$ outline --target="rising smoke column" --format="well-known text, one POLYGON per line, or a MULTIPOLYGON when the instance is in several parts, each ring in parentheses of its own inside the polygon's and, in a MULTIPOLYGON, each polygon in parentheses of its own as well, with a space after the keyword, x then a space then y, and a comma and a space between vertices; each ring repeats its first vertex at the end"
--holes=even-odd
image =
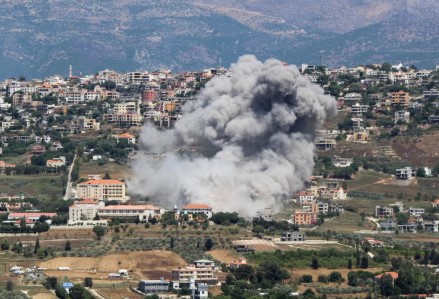
POLYGON ((133 166, 134 175, 128 183, 130 191, 149 197, 158 204, 168 208, 172 207, 176 204, 180 206, 189 202, 209 204, 216 211, 235 211, 245 216, 253 216, 258 211, 268 207, 280 208, 283 200, 287 198, 294 192, 300 190, 313 171, 315 149, 313 140, 315 130, 321 126, 326 118, 335 115, 336 107, 334 99, 326 95, 320 87, 313 84, 299 72, 295 66, 284 66, 280 61, 272 59, 260 63, 254 56, 246 55, 240 58, 231 68, 232 77, 220 76, 214 77, 199 94, 195 102, 187 103, 183 108, 184 114, 172 130, 158 131, 151 125, 144 126, 140 138, 143 149, 133 166), (174 150, 186 146, 199 146, 199 155, 190 155, 178 153, 174 150), (162 160, 151 160, 145 153, 163 153, 167 156, 162 160))

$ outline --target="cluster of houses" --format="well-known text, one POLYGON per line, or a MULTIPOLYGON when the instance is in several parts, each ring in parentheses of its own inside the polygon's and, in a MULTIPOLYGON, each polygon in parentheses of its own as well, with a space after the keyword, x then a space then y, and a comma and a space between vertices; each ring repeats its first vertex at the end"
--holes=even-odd
MULTIPOLYGON (((388 69, 378 65, 361 66, 350 68, 343 67, 330 69, 321 68, 311 65, 303 64, 301 70, 311 81, 322 85, 326 92, 335 95, 338 108, 348 110, 351 114, 352 128, 347 131, 341 130, 334 135, 329 132, 321 131, 316 137, 315 142, 317 149, 330 149, 336 146, 336 137, 342 133, 346 133, 346 141, 365 143, 370 140, 370 132, 380 128, 365 126, 364 116, 372 113, 385 115, 392 111, 394 124, 406 125, 411 122, 413 110, 419 110, 428 103, 433 102, 435 106, 439 107, 439 90, 430 84, 435 80, 434 76, 438 69, 432 70, 419 70, 412 68, 405 68, 401 65, 395 65, 388 69), (399 90, 392 89, 387 92, 369 92, 378 85, 385 86, 400 86, 399 90), (419 94, 412 94, 406 90, 415 87, 422 89, 419 94), (337 87, 338 92, 334 93, 333 86, 337 87), (327 77, 326 82, 318 78, 327 77)), ((429 125, 439 125, 439 116, 431 113, 424 122, 429 125)))
POLYGON ((316 224, 320 215, 324 215, 331 213, 340 214, 344 212, 344 208, 336 201, 346 200, 347 196, 346 191, 340 186, 338 186, 338 181, 318 183, 316 178, 312 177, 309 182, 309 186, 305 191, 301 191, 296 194, 296 198, 293 200, 301 207, 295 210, 291 217, 292 223, 299 225, 311 225, 316 224))
MULTIPOLYGON (((404 204, 401 202, 396 202, 387 206, 375 206, 374 216, 378 219, 379 229, 385 231, 390 231, 413 232, 422 231, 435 233, 439 232, 439 220, 424 220, 423 215, 425 216, 427 212, 425 208, 414 207, 404 208, 404 204), (403 222, 396 220, 397 213, 402 213, 407 215, 407 220, 403 222)), ((432 201, 432 207, 439 207, 439 200, 432 201)))
MULTIPOLYGON (((208 287, 211 286, 217 285, 219 281, 217 274, 218 268, 213 261, 203 259, 192 262, 193 264, 183 267, 172 269, 171 274, 172 280, 165 279, 162 277, 158 280, 141 280, 138 285, 138 291, 144 294, 157 294, 170 292, 172 290, 179 290, 185 288, 191 290, 193 298, 208 298, 208 287)), ((232 267, 238 267, 243 264, 246 264, 245 259, 237 262, 231 262, 232 267)))

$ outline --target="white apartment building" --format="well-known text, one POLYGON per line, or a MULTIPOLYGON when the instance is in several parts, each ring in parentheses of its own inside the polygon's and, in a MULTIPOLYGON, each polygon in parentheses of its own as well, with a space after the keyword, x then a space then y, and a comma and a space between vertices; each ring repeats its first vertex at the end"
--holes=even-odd
POLYGON ((211 218, 213 214, 212 208, 209 206, 205 204, 188 204, 182 208, 182 211, 185 212, 193 214, 200 213, 204 214, 208 217, 206 218, 211 218))
POLYGON ((399 111, 395 112, 395 116, 394 119, 396 125, 399 122, 397 121, 402 121, 406 123, 409 123, 410 121, 410 112, 401 110, 403 111, 399 111))
POLYGON ((180 282, 189 282, 192 278, 197 282, 204 282, 208 284, 216 284, 218 281, 218 277, 214 275, 214 270, 211 268, 198 268, 194 266, 187 266, 183 268, 173 269, 172 272, 172 280, 180 282))
POLYGON ((134 113, 138 113, 140 112, 138 104, 134 101, 129 101, 131 102, 119 103, 115 104, 113 109, 113 113, 116 114, 134 113))
POLYGON ((409 211, 410 216, 416 216, 416 217, 420 216, 425 213, 425 209, 423 208, 415 208, 411 207, 410 206, 409 211))
POLYGON ((82 199, 105 200, 114 200, 125 201, 129 199, 126 195, 126 187, 124 182, 118 180, 104 179, 99 180, 91 180, 81 183, 77 185, 77 197, 82 199))
POLYGON ((83 200, 76 203, 69 207, 69 224, 86 220, 93 220, 97 214, 99 209, 99 208, 103 208, 105 206, 103 201, 96 201, 88 199, 87 200, 83 200))
POLYGON ((164 213, 164 209, 151 205, 110 205, 108 206, 99 208, 98 213, 99 217, 104 218, 108 218, 131 217, 136 217, 142 221, 146 221, 150 218, 155 218, 160 219, 161 215, 164 213))
POLYGON ((361 115, 369 110, 369 106, 367 105, 361 105, 358 103, 357 103, 351 107, 351 113, 357 115, 361 115))

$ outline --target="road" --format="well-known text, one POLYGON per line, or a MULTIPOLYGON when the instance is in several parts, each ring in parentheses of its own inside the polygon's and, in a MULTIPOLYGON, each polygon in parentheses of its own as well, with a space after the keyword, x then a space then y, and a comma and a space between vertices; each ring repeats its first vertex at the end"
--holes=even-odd
POLYGON ((64 196, 64 200, 68 200, 68 199, 72 198, 72 188, 71 175, 75 161, 77 157, 76 153, 74 157, 74 158, 70 166, 68 176, 68 180, 66 188, 66 191, 64 196))

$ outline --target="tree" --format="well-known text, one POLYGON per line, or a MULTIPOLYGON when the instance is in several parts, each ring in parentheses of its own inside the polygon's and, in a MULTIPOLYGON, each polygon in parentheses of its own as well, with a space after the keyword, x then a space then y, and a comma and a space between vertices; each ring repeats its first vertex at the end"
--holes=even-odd
POLYGON ((10 245, 7 239, 4 239, 1 245, 0 246, 1 249, 4 250, 9 250, 10 246, 10 245))
POLYGON ((207 238, 205 242, 204 247, 206 251, 210 251, 213 248, 214 244, 213 240, 211 238, 207 238))
POLYGON ((6 284, 6 290, 8 291, 12 291, 14 287, 14 285, 12 281, 10 280, 8 280, 6 284))
POLYGON ((255 225, 252 230, 252 232, 256 234, 259 237, 261 233, 265 232, 264 231, 264 228, 260 225, 255 225))
POLYGON ((311 289, 307 289, 303 292, 302 297, 307 299, 310 298, 315 298, 315 294, 313 290, 311 289))
POLYGON ((84 281, 84 283, 85 287, 92 288, 93 284, 93 281, 91 277, 86 277, 84 281))
POLYGON ((389 274, 385 274, 381 277, 380 286, 380 291, 382 295, 387 297, 395 295, 394 294, 394 282, 392 276, 389 274))
POLYGON ((319 268, 319 264, 318 259, 315 255, 312 259, 311 266, 313 269, 317 270, 319 268))
POLYGON ((46 288, 47 289, 56 289, 56 288, 58 281, 56 277, 47 277, 44 285, 46 288))
POLYGON ((65 244, 65 251, 69 251, 73 248, 71 248, 71 245, 68 239, 65 244))
POLYGON ((108 171, 107 171, 104 176, 103 179, 111 179, 111 177, 108 171))
POLYGON ((239 280, 249 280, 255 275, 255 271, 253 267, 250 265, 248 265, 244 264, 237 268, 233 269, 231 269, 231 272, 236 279, 239 280))
POLYGON ((75 284, 69 291, 69 297, 72 299, 86 299, 91 298, 88 293, 84 288, 84 287, 79 284, 75 284))
POLYGON ((367 269, 368 267, 368 262, 369 264, 368 257, 365 255, 363 255, 361 259, 360 266, 361 269, 367 269))
POLYGON ((304 283, 312 283, 313 281, 313 276, 311 275, 303 275, 301 281, 304 283))
POLYGON ((93 232, 95 233, 97 240, 101 240, 101 238, 105 235, 106 231, 106 228, 102 226, 98 225, 93 227, 93 232))
POLYGON ((341 282, 343 279, 341 273, 337 271, 334 271, 330 273, 329 278, 329 282, 341 282))
POLYGON ((417 169, 416 176, 419 177, 425 177, 426 175, 425 169, 422 167, 421 167, 417 169))
POLYGON ((34 254, 37 254, 39 249, 40 249, 40 244, 39 239, 38 237, 35 243, 34 250, 34 254))
POLYGON ((353 263, 352 264, 352 259, 349 259, 348 262, 348 269, 352 269, 353 263))

